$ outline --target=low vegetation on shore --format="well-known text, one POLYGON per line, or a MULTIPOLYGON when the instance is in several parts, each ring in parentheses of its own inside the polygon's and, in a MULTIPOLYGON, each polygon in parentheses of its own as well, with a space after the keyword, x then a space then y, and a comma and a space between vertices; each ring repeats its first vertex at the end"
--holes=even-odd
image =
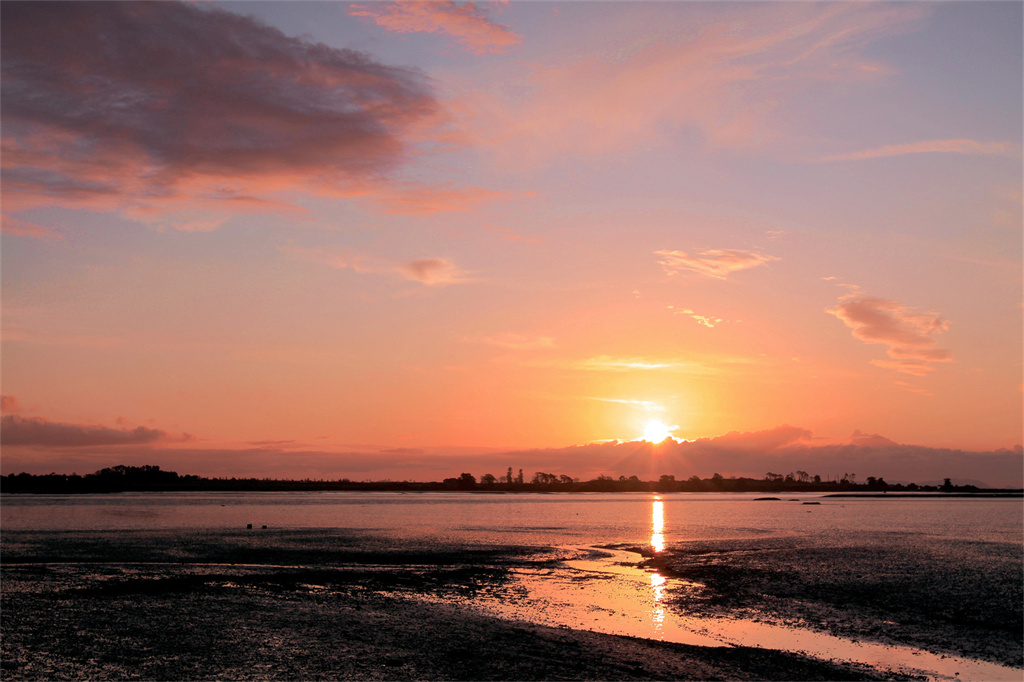
POLYGON ((479 480, 469 473, 435 482, 397 481, 365 481, 313 479, 293 480, 265 478, 208 478, 161 470, 159 466, 131 466, 119 465, 84 475, 51 473, 42 475, 22 473, 0 477, 0 493, 76 494, 87 493, 192 491, 400 491, 412 492, 467 491, 490 493, 551 492, 754 492, 777 493, 823 492, 827 493, 876 492, 993 493, 1011 491, 979 488, 973 485, 954 485, 948 477, 942 485, 890 484, 880 477, 869 476, 862 482, 858 482, 855 474, 845 474, 836 480, 824 480, 819 476, 797 471, 785 475, 769 472, 761 479, 742 477, 724 477, 716 473, 709 478, 692 477, 679 481, 672 475, 661 475, 658 480, 645 481, 635 476, 602 476, 586 481, 566 475, 537 472, 527 481, 521 468, 515 476, 510 466, 503 478, 485 473, 479 480))

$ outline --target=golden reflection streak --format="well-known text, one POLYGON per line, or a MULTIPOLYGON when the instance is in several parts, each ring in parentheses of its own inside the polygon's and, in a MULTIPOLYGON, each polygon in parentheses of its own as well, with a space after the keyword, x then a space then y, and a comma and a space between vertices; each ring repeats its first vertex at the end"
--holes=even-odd
POLYGON ((651 546, 655 552, 663 552, 665 545, 663 532, 664 526, 664 519, 663 504, 659 497, 655 497, 652 507, 652 525, 651 546))
POLYGON ((653 594, 653 605, 651 613, 651 617, 655 632, 661 637, 665 614, 664 608, 662 602, 664 594, 666 579, 655 572, 651 577, 651 583, 653 594))

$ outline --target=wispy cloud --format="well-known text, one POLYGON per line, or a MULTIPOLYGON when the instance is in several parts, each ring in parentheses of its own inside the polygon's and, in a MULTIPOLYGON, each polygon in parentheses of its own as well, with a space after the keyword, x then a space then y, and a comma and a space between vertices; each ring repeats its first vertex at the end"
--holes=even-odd
POLYGON ((933 370, 935 363, 952 362, 951 351, 938 347, 934 337, 949 328, 949 322, 944 320, 935 313, 921 313, 898 302, 856 293, 841 297, 836 307, 826 311, 843 321, 852 331, 854 337, 868 344, 881 344, 887 347, 888 360, 873 360, 873 365, 916 376, 924 376, 933 370))
POLYGON ((655 251, 655 255, 662 257, 659 262, 670 275, 685 271, 718 279, 724 279, 734 272, 753 268, 780 259, 773 256, 745 250, 716 250, 703 251, 692 255, 686 252, 665 250, 655 251))
POLYGON ((279 249, 283 252, 301 259, 339 269, 349 269, 359 273, 366 273, 392 275, 430 286, 453 284, 472 281, 470 274, 460 269, 448 259, 437 257, 423 258, 410 261, 402 261, 375 256, 322 248, 306 248, 287 246, 279 249))
POLYGON ((201 207, 220 214, 195 217, 191 227, 209 225, 224 213, 295 209, 275 201, 274 193, 295 189, 316 194, 366 196, 403 212, 449 210, 481 197, 481 190, 396 185, 395 173, 439 119, 439 106, 425 76, 417 70, 387 66, 364 54, 290 37, 260 22, 201 3, 5 3, 2 9, 2 30, 3 200, 8 213, 43 204, 121 211, 138 219, 201 207))
POLYGON ((850 161, 874 159, 917 154, 952 154, 975 155, 1008 155, 1012 153, 1013 147, 1009 142, 981 142, 969 139, 945 139, 884 146, 850 153, 833 155, 825 157, 821 160, 826 162, 839 161, 850 161))
POLYGON ((443 258, 426 258, 416 260, 398 266, 398 270, 406 279, 428 285, 452 284, 464 280, 464 273, 457 268, 454 264, 443 258))
POLYGON ((672 309, 674 314, 686 315, 705 327, 712 328, 723 322, 723 319, 714 316, 698 314, 693 310, 688 308, 675 310, 673 306, 667 306, 672 309))
POLYGON ((0 218, 0 232, 6 235, 28 237, 42 239, 63 240, 63 236, 54 232, 43 226, 8 215, 2 215, 0 218))
POLYGON ((365 5, 350 5, 348 15, 367 18, 389 31, 400 33, 426 32, 448 35, 474 54, 499 53, 521 43, 521 36, 514 33, 506 26, 493 22, 473 1, 460 5, 448 0, 431 1, 411 1, 365 5))
POLYGON ((665 39, 649 35, 635 49, 609 50, 603 45, 594 51, 577 45, 573 60, 535 64, 530 78, 506 88, 504 83, 487 84, 462 103, 469 118, 466 127, 479 144, 497 152, 496 158, 511 166, 534 166, 566 154, 593 156, 629 152, 674 130, 694 131, 711 149, 747 149, 765 147, 782 134, 772 116, 783 92, 809 83, 883 77, 884 70, 865 68, 865 60, 859 53, 864 44, 921 16, 919 8, 849 4, 765 3, 743 16, 723 10, 694 34, 687 28, 665 39))
POLYGON ((623 404, 640 408, 646 411, 653 411, 662 412, 667 411, 665 407, 653 401, 647 400, 625 399, 594 397, 589 398, 596 401, 623 404))
POLYGON ((720 356, 687 358, 669 357, 620 357, 604 355, 576 360, 565 361, 559 364, 568 369, 611 372, 652 371, 674 372, 698 375, 719 374, 728 370, 731 366, 741 364, 750 364, 751 360, 745 358, 720 356))

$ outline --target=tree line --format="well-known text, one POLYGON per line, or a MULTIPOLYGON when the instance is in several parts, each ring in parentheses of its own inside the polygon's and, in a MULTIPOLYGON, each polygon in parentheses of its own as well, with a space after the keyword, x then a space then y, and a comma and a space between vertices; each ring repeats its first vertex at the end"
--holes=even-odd
POLYGON ((942 486, 909 484, 888 484, 883 478, 870 476, 858 484, 855 473, 826 478, 797 471, 784 475, 768 471, 763 478, 724 477, 717 473, 703 479, 695 475, 679 481, 673 475, 662 475, 656 480, 642 480, 635 475, 614 477, 604 475, 585 481, 563 474, 536 472, 527 481, 521 468, 514 474, 511 466, 501 478, 485 472, 479 479, 469 473, 435 482, 393 481, 352 481, 346 478, 338 479, 207 478, 194 475, 180 475, 153 465, 133 466, 120 465, 84 475, 51 473, 43 475, 21 473, 0 477, 0 492, 66 494, 132 492, 209 491, 402 491, 419 492, 442 491, 468 491, 486 493, 519 492, 767 492, 918 492, 972 492, 981 490, 972 485, 956 486, 947 478, 942 486))

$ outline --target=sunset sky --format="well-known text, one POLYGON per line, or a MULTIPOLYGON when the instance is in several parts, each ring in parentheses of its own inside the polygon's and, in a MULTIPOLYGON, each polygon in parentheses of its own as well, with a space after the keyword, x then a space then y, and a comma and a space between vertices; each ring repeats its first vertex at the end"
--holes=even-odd
POLYGON ((759 475, 789 463, 811 471, 928 479, 992 464, 983 482, 1018 481, 1022 435, 1022 4, 1018 2, 881 3, 521 2, 504 3, 108 3, 4 2, 0 8, 2 113, 2 473, 90 472, 114 464, 149 464, 196 474, 427 479, 519 467, 572 474, 759 475), (669 460, 634 443, 653 421, 677 439, 669 460), (904 453, 915 466, 881 470, 904 453))

